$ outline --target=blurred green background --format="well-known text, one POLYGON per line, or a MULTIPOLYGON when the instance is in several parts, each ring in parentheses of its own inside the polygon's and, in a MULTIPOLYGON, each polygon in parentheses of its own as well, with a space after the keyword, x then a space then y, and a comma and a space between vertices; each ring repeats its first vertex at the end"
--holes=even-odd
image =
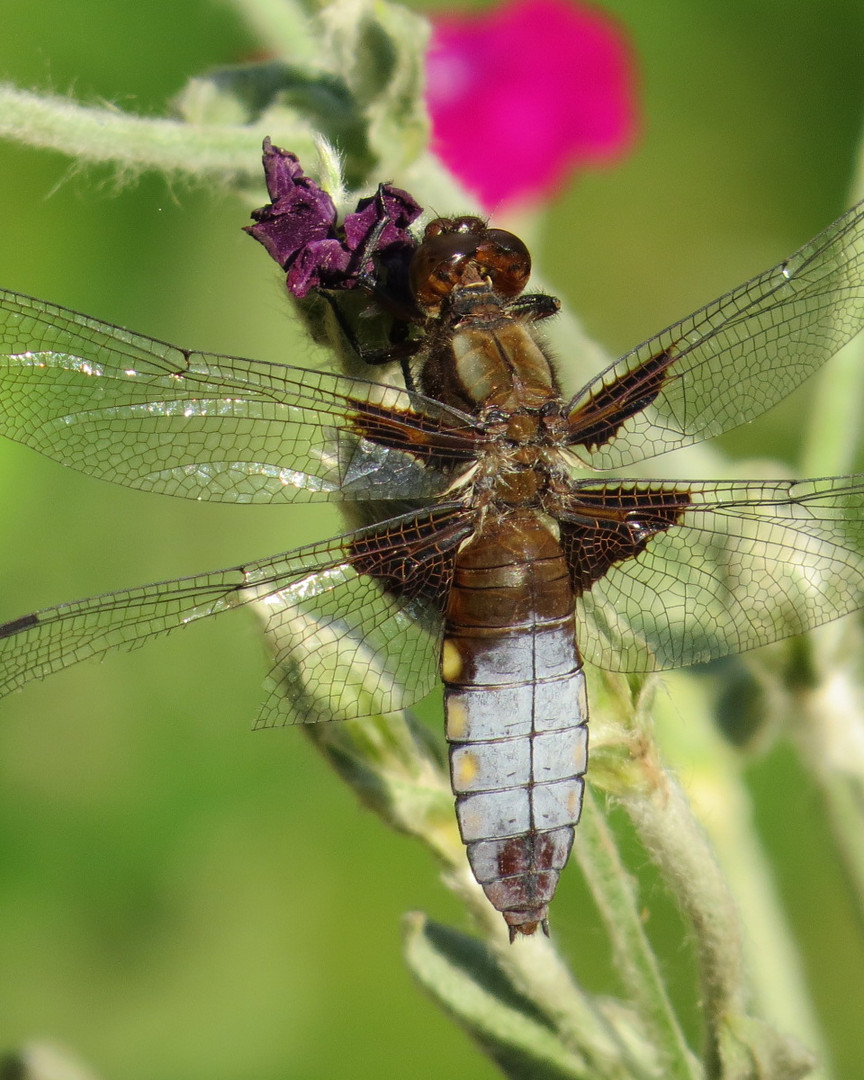
MULTIPOLYGON (((383 830, 329 772, 297 731, 248 732, 259 701, 265 654, 252 620, 237 615, 99 665, 84 665, 3 702, 0 729, 0 1045, 45 1036, 66 1043, 108 1079, 196 1078, 491 1077, 499 1074, 414 987, 400 960, 400 915, 418 907, 445 921, 461 915, 418 845, 383 830)), ((861 123, 864 90, 864 9, 859 2, 616 0, 603 5, 627 26, 641 74, 642 136, 636 152, 621 168, 577 179, 551 210, 537 257, 547 277, 610 349, 620 351, 790 252, 845 208, 861 123)), ((75 175, 63 157, 0 146, 0 283, 181 344, 303 365, 315 358, 293 340, 277 277, 262 250, 240 232, 248 211, 236 198, 146 179, 119 190, 107 171, 75 175)), ((83 595, 223 566, 280 551, 339 530, 331 510, 197 505, 126 491, 77 476, 19 447, 0 443, 0 619, 83 595)), ((225 4, 195 0, 116 5, 103 0, 38 0, 4 7, 0 75, 21 85, 107 100, 134 111, 157 114, 190 74, 250 55, 255 46, 225 4)), ((860 1078, 864 959, 835 857, 813 809, 817 800, 782 747, 750 770, 759 820, 842 1078, 860 1078)), ((615 993, 605 941, 575 867, 569 870, 554 908, 555 930, 588 988, 615 993)), ((637 849, 631 862, 677 999, 695 1029, 694 988, 681 928, 637 849)), ((730 452, 795 455, 795 410, 727 439, 730 452)))

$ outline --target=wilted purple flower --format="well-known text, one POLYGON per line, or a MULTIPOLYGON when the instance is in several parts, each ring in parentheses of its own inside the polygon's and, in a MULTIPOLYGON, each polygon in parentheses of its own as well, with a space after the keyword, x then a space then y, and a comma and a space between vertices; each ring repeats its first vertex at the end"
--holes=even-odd
POLYGON ((490 211, 503 203, 536 200, 555 192, 572 169, 607 164, 619 158, 631 147, 636 129, 635 81, 630 49, 621 30, 608 14, 571 0, 515 0, 479 13, 435 16, 427 60, 427 100, 433 123, 433 150, 490 211))
POLYGON ((268 137, 263 146, 264 171, 271 203, 251 213, 256 223, 245 228, 287 272, 286 283, 292 294, 302 299, 314 288, 354 288, 363 274, 371 271, 373 254, 387 265, 397 261, 416 244, 408 228, 423 209, 405 192, 390 185, 381 185, 375 195, 361 199, 354 213, 347 215, 342 226, 337 226, 337 212, 330 195, 305 175, 295 155, 272 144, 268 137))

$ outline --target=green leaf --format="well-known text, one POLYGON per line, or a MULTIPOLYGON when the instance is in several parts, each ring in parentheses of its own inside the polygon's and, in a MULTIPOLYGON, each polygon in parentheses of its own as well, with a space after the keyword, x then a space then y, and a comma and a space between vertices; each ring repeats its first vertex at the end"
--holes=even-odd
POLYGON ((723 1080, 802 1080, 813 1072, 816 1062, 813 1055, 792 1038, 781 1034, 761 1020, 745 1016, 737 1016, 722 1028, 720 1039, 719 1052, 723 1080))
POLYGON ((404 942, 406 961, 418 981, 443 1009, 467 1031, 511 1080, 598 1080, 598 1075, 579 1052, 566 1046, 535 1005, 516 988, 491 951, 479 942, 454 930, 429 921, 422 914, 412 914, 406 917, 404 942))
POLYGON ((366 0, 340 0, 325 9, 322 16, 326 30, 327 56, 331 58, 331 70, 340 72, 366 122, 369 148, 383 175, 395 175, 422 154, 428 141, 429 125, 423 96, 425 51, 429 25, 418 16, 398 6, 366 0))

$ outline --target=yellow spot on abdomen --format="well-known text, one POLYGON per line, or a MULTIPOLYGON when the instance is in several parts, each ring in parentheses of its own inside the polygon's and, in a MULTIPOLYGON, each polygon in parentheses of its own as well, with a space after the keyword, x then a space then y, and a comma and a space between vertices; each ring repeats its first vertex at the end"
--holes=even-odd
POLYGON ((478 763, 475 755, 470 752, 464 752, 459 755, 453 777, 453 782, 455 790, 463 790, 470 787, 477 776, 479 769, 478 763))
POLYGON ((446 734, 449 739, 456 741, 460 741, 465 737, 468 726, 468 714, 464 702, 457 697, 453 697, 447 702, 446 719, 446 734))
POLYGON ((443 644, 441 666, 442 676, 445 681, 450 682, 456 681, 461 675, 463 668, 463 662, 457 646, 452 639, 446 639, 443 644))

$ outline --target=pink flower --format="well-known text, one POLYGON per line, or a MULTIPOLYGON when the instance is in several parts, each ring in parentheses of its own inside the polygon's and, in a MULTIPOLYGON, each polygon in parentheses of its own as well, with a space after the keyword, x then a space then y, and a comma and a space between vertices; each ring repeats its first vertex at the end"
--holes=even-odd
POLYGON ((536 201, 560 188, 570 172, 577 168, 606 165, 620 158, 633 143, 637 126, 633 62, 622 32, 607 14, 569 0, 514 0, 476 15, 447 15, 436 18, 428 58, 427 101, 433 121, 433 150, 488 210, 506 203, 536 201))

